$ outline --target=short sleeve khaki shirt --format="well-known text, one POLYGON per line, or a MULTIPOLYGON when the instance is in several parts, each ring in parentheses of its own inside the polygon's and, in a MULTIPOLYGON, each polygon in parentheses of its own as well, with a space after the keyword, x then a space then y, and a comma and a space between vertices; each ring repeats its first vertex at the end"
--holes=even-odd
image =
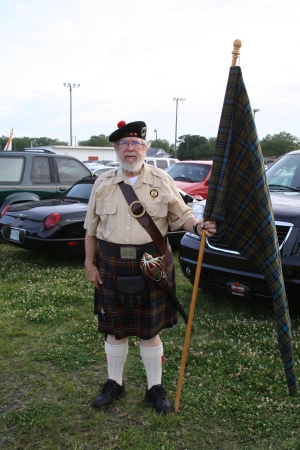
MULTIPOLYGON (((84 227, 90 236, 95 236, 99 239, 118 244, 141 245, 150 242, 151 238, 137 220, 129 213, 129 206, 124 197, 118 184, 121 180, 130 185, 129 180, 120 167, 116 175, 114 170, 108 171, 99 176, 94 185, 89 202, 84 227)), ((153 220, 163 236, 167 234, 168 226, 173 230, 180 229, 189 218, 194 216, 193 209, 186 205, 178 191, 173 179, 163 170, 144 164, 142 171, 132 187, 140 201, 145 204, 146 210, 153 220)))

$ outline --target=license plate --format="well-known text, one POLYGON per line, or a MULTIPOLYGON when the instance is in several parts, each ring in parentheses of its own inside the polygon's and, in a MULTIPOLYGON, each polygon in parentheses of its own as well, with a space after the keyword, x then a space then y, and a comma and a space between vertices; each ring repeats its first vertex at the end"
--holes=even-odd
POLYGON ((20 235, 20 230, 12 228, 10 234, 10 239, 12 240, 19 241, 20 235))
POLYGON ((250 289, 247 285, 237 282, 228 282, 227 284, 226 282, 227 288, 227 289, 231 294, 241 296, 249 296, 250 294, 250 289))

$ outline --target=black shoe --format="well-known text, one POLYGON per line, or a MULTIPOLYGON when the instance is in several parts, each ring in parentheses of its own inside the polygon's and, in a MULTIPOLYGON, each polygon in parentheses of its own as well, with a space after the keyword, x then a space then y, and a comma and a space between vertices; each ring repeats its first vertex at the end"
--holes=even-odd
POLYGON ((125 386, 123 381, 122 386, 120 386, 116 381, 109 379, 107 381, 102 388, 99 393, 94 400, 93 405, 95 407, 108 407, 112 402, 115 399, 123 398, 125 395, 125 386))
POLYGON ((155 406, 157 412, 161 412, 161 411, 165 414, 174 411, 173 407, 171 403, 167 398, 166 392, 162 385, 158 384, 159 385, 153 385, 151 389, 147 390, 146 388, 146 392, 145 397, 146 402, 150 403, 154 406, 155 406))

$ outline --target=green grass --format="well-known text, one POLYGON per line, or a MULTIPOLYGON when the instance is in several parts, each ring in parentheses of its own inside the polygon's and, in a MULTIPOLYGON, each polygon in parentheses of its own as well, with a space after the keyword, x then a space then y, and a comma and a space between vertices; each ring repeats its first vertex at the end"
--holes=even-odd
MULTIPOLYGON (((94 410, 91 405, 100 385, 106 381, 107 371, 104 356, 104 338, 97 333, 97 320, 93 313, 93 288, 86 278, 82 257, 55 258, 0 245, 0 449, 130 449, 134 450, 221 449, 300 449, 300 432, 299 428, 300 406, 299 396, 288 397, 284 370, 277 343, 273 310, 239 299, 231 300, 198 291, 194 320, 195 332, 191 337, 178 413, 165 416, 157 414, 144 400, 146 376, 139 352, 138 338, 129 339, 129 352, 124 371, 124 379, 127 392, 125 398, 115 402, 106 410, 94 410)), ((163 383, 171 400, 175 400, 186 330, 186 326, 180 317, 178 326, 161 333, 165 356, 163 383)), ((178 297, 188 312, 193 287, 182 275, 175 255, 178 292, 178 297)), ((295 363, 297 379, 299 374, 300 316, 292 314, 292 325, 295 363)))

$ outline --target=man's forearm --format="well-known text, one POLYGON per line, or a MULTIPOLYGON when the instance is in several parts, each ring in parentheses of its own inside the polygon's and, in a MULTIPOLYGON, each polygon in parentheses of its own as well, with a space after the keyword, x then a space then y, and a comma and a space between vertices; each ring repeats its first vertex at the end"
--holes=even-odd
POLYGON ((93 265, 95 265, 95 258, 97 246, 97 240, 96 236, 90 236, 86 231, 85 242, 85 266, 87 267, 93 265))
POLYGON ((192 232, 194 232, 193 227, 193 226, 199 222, 200 221, 195 218, 197 217, 190 217, 183 225, 183 229, 186 231, 194 233, 192 232))

